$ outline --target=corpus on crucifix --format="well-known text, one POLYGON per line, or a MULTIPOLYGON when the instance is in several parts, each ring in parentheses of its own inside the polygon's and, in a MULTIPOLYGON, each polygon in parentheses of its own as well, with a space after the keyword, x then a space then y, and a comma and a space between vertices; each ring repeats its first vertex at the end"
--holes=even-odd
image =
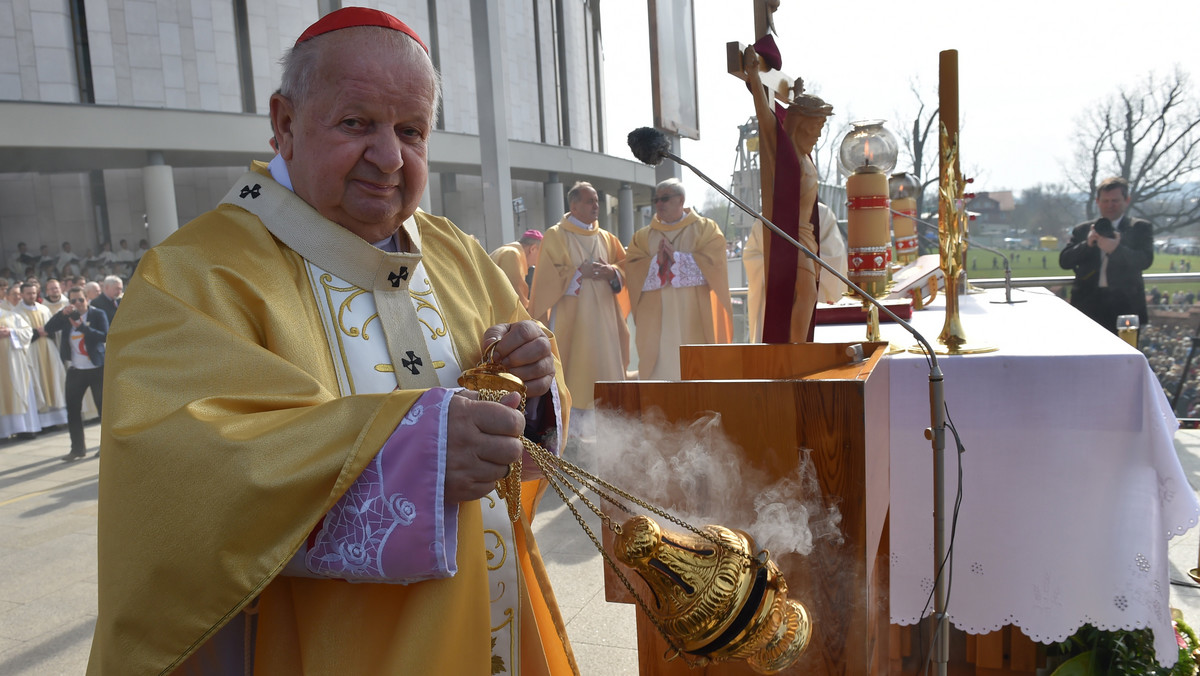
MULTIPOLYGON (((819 97, 804 93, 803 80, 792 81, 780 71, 781 57, 773 39, 766 31, 772 9, 769 2, 759 2, 766 20, 759 19, 760 37, 754 46, 745 47, 733 42, 728 45, 729 72, 746 81, 753 98, 759 130, 759 172, 762 195, 761 210, 763 215, 814 252, 818 252, 820 218, 817 205, 818 181, 816 167, 809 157, 833 108, 819 97)), ((761 264, 747 263, 750 291, 751 323, 755 322, 765 295, 761 339, 765 343, 808 342, 812 340, 813 317, 817 300, 818 271, 815 264, 784 240, 756 224, 748 249, 761 237, 761 264)))

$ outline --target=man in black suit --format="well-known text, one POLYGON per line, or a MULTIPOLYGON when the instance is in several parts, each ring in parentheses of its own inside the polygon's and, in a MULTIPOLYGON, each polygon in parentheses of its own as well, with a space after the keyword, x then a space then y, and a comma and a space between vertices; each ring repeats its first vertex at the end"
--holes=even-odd
POLYGON ((109 324, 106 314, 101 310, 90 307, 81 287, 76 286, 69 289, 68 298, 71 303, 48 320, 44 326, 45 334, 61 332, 60 354, 67 367, 66 388, 65 392, 71 448, 70 453, 62 459, 69 462, 84 457, 86 450, 83 431, 82 404, 85 393, 90 387, 97 409, 102 412, 102 397, 105 345, 109 324))
POLYGON ((106 314, 110 327, 115 316, 123 291, 123 282, 121 278, 115 275, 110 275, 105 277, 101 285, 101 293, 92 302, 92 307, 98 308, 106 314))
POLYGON ((1154 257, 1153 225, 1144 219, 1131 218, 1126 212, 1130 203, 1129 184, 1124 178, 1115 177, 1102 180, 1097 190, 1096 201, 1101 218, 1078 225, 1073 229, 1070 241, 1060 254, 1059 262, 1062 269, 1074 269, 1075 275, 1071 297, 1071 304, 1110 331, 1116 332, 1117 316, 1125 314, 1137 314, 1143 324, 1147 322, 1147 309, 1142 271, 1150 266, 1154 257))

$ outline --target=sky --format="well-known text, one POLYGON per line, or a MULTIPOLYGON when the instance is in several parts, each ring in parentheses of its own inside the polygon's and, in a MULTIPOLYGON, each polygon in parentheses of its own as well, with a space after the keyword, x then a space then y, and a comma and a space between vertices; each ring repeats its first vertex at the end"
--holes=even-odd
MULTIPOLYGON (((915 84, 929 109, 936 106, 939 52, 958 49, 962 164, 964 175, 975 177, 975 191, 1021 190, 1042 183, 1064 183, 1074 152, 1074 138, 1080 114, 1125 87, 1137 85, 1152 73, 1166 77, 1178 67, 1190 75, 1194 98, 1200 81, 1200 3, 1195 0, 1145 0, 1135 3, 1014 0, 1008 3, 954 2, 939 0, 824 2, 783 0, 774 20, 785 73, 804 78, 808 90, 835 106, 826 130, 836 144, 852 120, 883 118, 893 133, 910 124, 919 104, 910 90, 915 84)), ((751 0, 695 0, 700 140, 683 139, 680 155, 726 187, 735 164, 739 127, 753 114, 753 103, 743 83, 725 71, 725 43, 755 41, 751 0)), ((646 0, 601 0, 608 152, 633 160, 624 140, 630 129, 653 125, 646 0)), ((683 175, 690 202, 700 205, 709 187, 684 168, 683 175)))

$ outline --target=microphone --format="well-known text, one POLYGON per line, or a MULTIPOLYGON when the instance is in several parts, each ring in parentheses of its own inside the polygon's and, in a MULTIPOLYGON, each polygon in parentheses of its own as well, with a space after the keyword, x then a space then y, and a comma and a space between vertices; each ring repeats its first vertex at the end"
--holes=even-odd
POLYGON ((937 357, 932 347, 922 334, 901 318, 875 297, 865 291, 828 263, 766 218, 760 213, 726 190, 694 166, 672 152, 670 142, 662 132, 650 127, 641 127, 630 132, 627 139, 630 148, 636 158, 646 164, 656 166, 668 158, 686 167, 746 213, 757 219, 816 263, 853 289, 860 297, 886 314, 913 336, 922 345, 932 361, 932 368, 937 369, 937 357))

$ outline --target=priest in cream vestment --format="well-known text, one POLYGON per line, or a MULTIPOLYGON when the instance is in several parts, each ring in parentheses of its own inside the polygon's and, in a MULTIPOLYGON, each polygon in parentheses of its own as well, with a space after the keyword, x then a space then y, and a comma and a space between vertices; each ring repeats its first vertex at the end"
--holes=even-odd
POLYGON ((28 356, 33 330, 21 315, 10 310, 0 308, 0 439, 19 433, 33 433, 41 430, 28 356))
POLYGON ((518 241, 503 245, 491 252, 490 257, 505 274, 518 296, 524 308, 529 309, 529 286, 527 282, 531 266, 536 266, 539 256, 543 234, 534 228, 526 231, 518 241))
POLYGON ((47 427, 67 424, 66 393, 66 369, 61 357, 58 343, 42 329, 54 313, 46 306, 37 301, 37 286, 31 283, 23 283, 21 287, 21 301, 14 310, 22 315, 34 330, 33 342, 29 351, 31 369, 37 397, 38 411, 41 427, 47 427))
POLYGON ((531 292, 530 314, 548 325, 557 337, 565 375, 574 405, 578 411, 591 411, 594 405, 594 382, 624 380, 629 362, 628 297, 620 264, 625 259, 625 251, 616 236, 600 228, 597 219, 599 211, 598 194, 590 184, 580 181, 568 193, 569 212, 545 233, 531 292))
POLYGON ((726 240, 715 222, 685 207, 686 194, 682 181, 668 178, 657 185, 654 199, 656 214, 649 225, 635 233, 628 249, 625 264, 637 337, 638 377, 642 380, 680 380, 679 347, 686 344, 724 344, 732 341, 732 309, 728 281, 726 240))
POLYGON ((521 434, 559 448, 570 403, 557 371, 552 338, 530 320, 504 277, 475 241, 448 221, 416 210, 427 180, 427 148, 438 97, 434 71, 423 43, 409 27, 384 12, 354 7, 331 12, 303 33, 285 62, 282 87, 271 99, 271 120, 279 155, 241 177, 217 207, 144 254, 123 300, 122 319, 109 335, 99 494, 99 609, 88 674, 569 674, 577 671, 528 523, 539 480, 526 474, 524 509, 514 524, 493 487, 521 456, 521 434), (494 358, 525 382, 531 396, 523 416, 516 395, 494 404, 455 392, 457 377, 494 344, 494 358))

